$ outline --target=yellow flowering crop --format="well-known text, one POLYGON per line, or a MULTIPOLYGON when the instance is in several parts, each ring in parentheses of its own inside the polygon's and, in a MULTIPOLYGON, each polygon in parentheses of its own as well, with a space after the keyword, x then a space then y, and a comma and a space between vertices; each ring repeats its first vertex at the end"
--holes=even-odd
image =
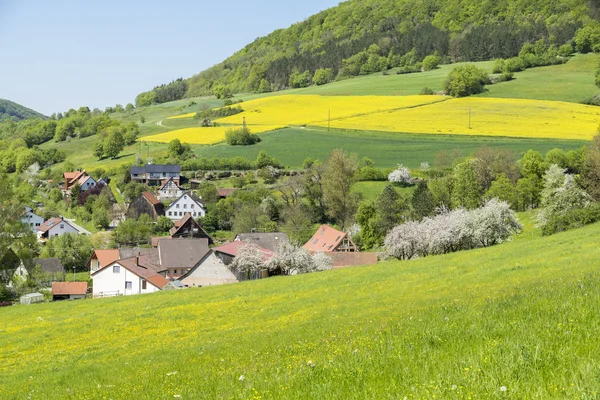
MULTIPOLYGON (((600 108, 572 103, 533 100, 482 98, 471 97, 469 98, 453 99, 428 105, 389 112, 374 113, 355 117, 332 120, 331 126, 337 128, 394 132, 456 134, 542 138, 573 139, 589 140, 595 135, 600 121, 600 108)), ((327 122, 321 122, 314 125, 327 126, 327 122)))
POLYGON ((183 114, 169 117, 166 119, 180 119, 191 118, 195 116, 196 114, 196 112, 192 112, 192 113, 183 114))
MULTIPOLYGON (((225 132, 236 126, 223 126, 219 127, 196 127, 179 129, 155 135, 140 138, 141 141, 167 143, 174 139, 178 139, 182 142, 193 144, 212 144, 220 142, 225 139, 225 132)), ((248 126, 248 127, 252 133, 261 133, 281 128, 281 126, 248 126)))
POLYGON ((401 109, 444 100, 443 96, 329 96, 307 95, 284 95, 262 98, 242 103, 243 113, 219 119, 219 123, 240 124, 245 116, 246 123, 256 125, 307 125, 322 122, 326 124, 331 112, 331 120, 377 112, 401 109))

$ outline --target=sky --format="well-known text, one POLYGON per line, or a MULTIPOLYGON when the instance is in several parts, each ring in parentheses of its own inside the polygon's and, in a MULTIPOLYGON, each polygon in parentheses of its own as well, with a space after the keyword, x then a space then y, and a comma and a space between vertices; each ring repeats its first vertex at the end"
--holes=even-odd
POLYGON ((187 78, 223 60, 257 38, 305 19, 315 13, 338 4, 341 0, 304 0, 300 1, 278 0, 243 0, 209 1, 203 0, 149 1, 21 0, 0 0, 0 98, 8 99, 48 115, 83 106, 103 108, 117 104, 133 103, 136 95, 153 87, 180 77, 187 78))

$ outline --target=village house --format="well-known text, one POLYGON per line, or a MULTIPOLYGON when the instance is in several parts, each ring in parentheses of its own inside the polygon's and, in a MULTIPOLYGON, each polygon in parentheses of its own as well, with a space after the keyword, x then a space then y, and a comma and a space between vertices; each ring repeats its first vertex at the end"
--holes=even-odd
POLYGON ((172 220, 180 220, 186 213, 190 213, 193 218, 204 217, 206 213, 205 205, 201 198, 195 195, 191 192, 185 192, 167 208, 165 215, 172 220))
POLYGON ((37 232, 37 228, 45 222, 44 218, 34 213, 32 208, 28 207, 25 207, 24 213, 21 218, 21 222, 26 225, 30 227, 30 228, 34 233, 37 232))
POLYGON ((62 190, 66 193, 70 192, 74 186, 79 185, 81 192, 86 191, 96 186, 97 182, 83 170, 79 171, 71 172, 64 172, 63 174, 64 182, 62 190))
MULTIPOLYGON (((63 281, 65 277, 65 270, 61 262, 58 258, 39 258, 31 260, 31 265, 34 268, 39 268, 38 274, 35 277, 41 285, 48 286, 54 281, 63 281)), ((22 281, 28 278, 30 274, 22 261, 20 261, 20 264, 14 273, 11 282, 7 285, 11 288, 14 284, 15 277, 22 281)))
POLYGON ((377 253, 371 252, 360 252, 359 248, 353 241, 348 233, 345 233, 327 225, 322 225, 313 236, 313 237, 302 247, 311 253, 323 252, 332 259, 334 269, 349 266, 368 265, 376 264, 378 260, 377 253))
MULTIPOLYGON (((240 249, 248 245, 256 247, 263 255, 263 261, 267 261, 276 255, 274 252, 264 248, 257 246, 253 244, 240 241, 234 241, 212 249, 217 257, 228 267, 238 255, 240 249)), ((268 271, 259 271, 253 273, 249 276, 245 273, 235 270, 231 271, 238 281, 260 279, 268 277, 268 271)))
POLYGON ((152 220, 156 222, 160 216, 165 215, 164 206, 152 193, 148 192, 144 192, 131 202, 126 213, 126 218, 137 219, 143 214, 146 214, 150 216, 152 220))
POLYGON ((144 256, 137 256, 125 259, 116 260, 101 268, 92 273, 93 285, 93 297, 100 297, 141 294, 151 293, 159 291, 169 283, 169 280, 158 273, 162 268, 152 263, 144 256))
POLYGON ((184 190, 180 187, 178 183, 175 182, 174 178, 171 177, 164 181, 162 185, 157 192, 157 196, 158 200, 166 200, 179 198, 183 194, 184 190))
POLYGON ((187 287, 191 287, 212 286, 239 282, 239 281, 232 271, 226 266, 223 260, 219 257, 215 251, 211 250, 192 268, 178 279, 187 287))
POLYGON ((60 236, 64 234, 69 233, 79 234, 79 231, 68 222, 62 218, 53 218, 45 222, 37 228, 37 235, 39 240, 44 241, 52 237, 60 236))
POLYGON ((212 237, 205 231, 197 221, 197 220, 193 218, 191 213, 187 212, 184 217, 180 220, 174 222, 174 225, 171 229, 169 233, 171 238, 203 238, 207 239, 209 244, 214 244, 212 237))
POLYGON ((264 248, 273 252, 277 252, 282 245, 289 245, 290 241, 288 235, 282 232, 276 232, 272 233, 241 233, 237 235, 234 239, 234 241, 238 241, 255 244, 259 247, 264 248))
POLYGON ((177 279, 186 273, 196 265, 209 250, 208 243, 208 239, 204 238, 196 239, 180 239, 167 237, 165 238, 158 238, 155 248, 136 248, 102 249, 95 250, 88 261, 87 266, 91 276, 112 263, 124 259, 130 259, 134 257, 139 257, 157 273, 165 278, 172 279, 177 279))
POLYGON ((181 177, 180 174, 181 169, 179 165, 146 164, 146 165, 139 167, 135 166, 130 168, 130 175, 132 181, 145 184, 151 186, 160 186, 166 179, 172 178, 175 183, 179 186, 181 177))
POLYGON ((87 282, 52 282, 52 295, 53 301, 68 300, 85 299, 88 287, 87 282))

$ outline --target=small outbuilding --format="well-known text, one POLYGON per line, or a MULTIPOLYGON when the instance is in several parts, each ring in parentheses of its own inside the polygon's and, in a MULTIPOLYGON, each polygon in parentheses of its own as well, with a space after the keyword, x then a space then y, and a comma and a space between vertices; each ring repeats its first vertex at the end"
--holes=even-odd
POLYGON ((29 304, 42 303, 44 300, 44 295, 36 292, 37 293, 31 293, 20 297, 20 304, 29 304))
POLYGON ((52 293, 53 301, 68 300, 85 299, 88 287, 87 282, 52 282, 52 293))

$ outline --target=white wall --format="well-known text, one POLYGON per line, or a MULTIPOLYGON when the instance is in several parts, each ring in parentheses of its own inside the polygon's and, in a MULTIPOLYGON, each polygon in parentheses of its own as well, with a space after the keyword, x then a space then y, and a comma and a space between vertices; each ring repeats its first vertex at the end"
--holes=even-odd
POLYGON ((185 285, 190 287, 199 286, 209 286, 226 284, 239 282, 238 281, 235 276, 223 262, 221 259, 211 252, 212 253, 205 257, 201 265, 197 268, 187 277, 180 281, 185 285))
POLYGON ((72 233, 79 234, 79 232, 69 224, 65 221, 62 221, 48 231, 48 238, 50 238, 56 236, 60 236, 66 233, 72 233))
POLYGON ((170 181, 168 185, 163 188, 163 189, 158 191, 158 196, 156 197, 160 200, 165 199, 175 198, 178 198, 183 195, 183 190, 178 187, 173 181, 170 181))
POLYGON ((114 263, 92 276, 93 282, 93 291, 94 297, 103 296, 128 295, 152 293, 161 290, 147 281, 146 289, 142 289, 142 278, 133 273, 117 263, 114 263), (125 283, 128 281, 132 283, 132 289, 125 289, 125 283), (119 265, 119 272, 117 273, 113 272, 113 266, 119 265))
POLYGON ((45 222, 45 221, 42 217, 37 215, 30 211, 28 211, 21 219, 22 222, 27 225, 35 232, 38 231, 35 229, 45 222))
POLYGON ((187 212, 191 213, 194 218, 200 217, 204 217, 206 212, 200 203, 199 205, 187 195, 185 195, 177 200, 166 210, 165 215, 172 220, 178 220, 182 218, 187 212))
POLYGON ((94 187, 96 184, 95 180, 93 178, 89 177, 82 185, 80 190, 82 191, 86 191, 94 187))

